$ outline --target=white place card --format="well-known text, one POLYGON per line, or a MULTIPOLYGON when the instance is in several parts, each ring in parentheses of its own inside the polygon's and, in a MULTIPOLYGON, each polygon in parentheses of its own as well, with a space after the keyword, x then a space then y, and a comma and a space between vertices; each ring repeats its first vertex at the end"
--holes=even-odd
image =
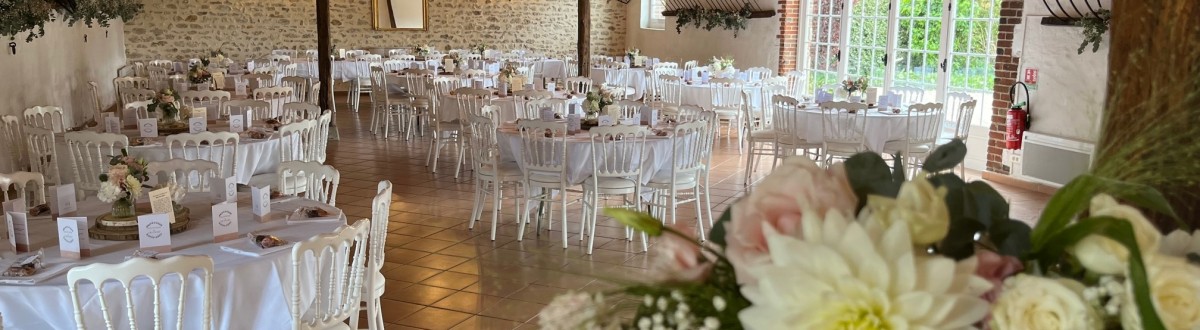
POLYGON ((235 95, 247 95, 247 88, 250 80, 245 79, 237 78, 234 80, 235 90, 235 95))
POLYGON ((614 126, 616 123, 611 116, 607 115, 600 115, 598 118, 598 126, 614 126))
POLYGON ((170 214, 155 213, 138 217, 139 245, 141 249, 164 253, 171 251, 170 220, 170 214))
POLYGON ((480 79, 476 79, 472 80, 472 88, 479 89, 483 89, 485 88, 484 81, 480 79))
POLYGON ((31 252, 28 228, 28 218, 26 212, 6 212, 6 217, 8 233, 8 237, 14 252, 31 252))
POLYGON ((104 118, 105 124, 105 132, 107 133, 120 134, 122 129, 121 118, 113 116, 104 118))
POLYGON ((640 110, 641 124, 646 125, 653 127, 657 126, 658 119, 659 117, 657 109, 654 109, 647 106, 643 106, 640 110))
POLYGON ((546 85, 546 90, 554 92, 557 84, 553 82, 547 82, 546 85))
POLYGON ((540 119, 543 121, 554 121, 555 119, 555 112, 550 108, 544 108, 540 109, 540 119))
POLYGON ((567 115, 567 121, 568 131, 572 134, 579 133, 581 130, 581 119, 579 114, 572 113, 567 115))
POLYGON ((195 134, 207 131, 207 121, 205 117, 192 117, 188 119, 189 125, 189 133, 195 134))
POLYGON ((51 214, 58 215, 67 215, 72 214, 77 211, 77 207, 76 192, 73 184, 62 184, 54 187, 50 195, 52 202, 48 203, 51 210, 51 214))
POLYGON ((138 119, 138 129, 141 137, 157 137, 158 135, 157 119, 153 118, 148 118, 144 119, 138 119))
POLYGON ((239 233, 237 206, 237 202, 222 202, 212 206, 213 228, 213 232, 214 242, 223 242, 240 238, 239 233))
POLYGON ((192 107, 190 114, 190 118, 207 118, 207 108, 205 107, 194 107, 193 109, 192 107))
POLYGON ((77 260, 90 255, 87 218, 63 217, 57 220, 60 252, 60 255, 64 258, 77 260))
POLYGON ((621 118, 620 121, 620 125, 629 126, 635 126, 639 125, 640 119, 641 118, 629 117, 627 118, 621 118))
POLYGON ((264 217, 271 212, 270 197, 271 186, 264 186, 262 187, 251 187, 252 203, 252 213, 257 216, 264 217))
POLYGON ((172 202, 172 194, 169 188, 162 188, 160 189, 149 191, 150 202, 153 213, 167 214, 169 219, 169 223, 175 223, 173 200, 172 202))
POLYGON ((237 198, 237 184, 236 177, 232 176, 221 180, 215 180, 212 184, 212 189, 215 194, 215 197, 218 202, 235 202, 237 198))
POLYGON ((230 132, 239 133, 245 131, 245 123, 243 115, 231 115, 229 119, 230 128, 230 132))
POLYGON ((213 85, 216 90, 223 90, 226 82, 225 75, 223 72, 218 71, 211 73, 213 85))

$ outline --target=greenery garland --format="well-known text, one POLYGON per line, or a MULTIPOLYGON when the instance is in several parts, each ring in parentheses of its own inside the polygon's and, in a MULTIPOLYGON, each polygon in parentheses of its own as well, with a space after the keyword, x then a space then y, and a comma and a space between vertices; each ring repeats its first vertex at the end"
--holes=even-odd
POLYGON ((1090 43, 1092 46, 1092 52, 1098 51, 1100 44, 1103 39, 1103 35, 1108 31, 1111 20, 1111 11, 1107 9, 1102 9, 1097 12, 1096 16, 1089 16, 1079 19, 1076 23, 1077 26, 1083 27, 1083 41, 1077 51, 1081 55, 1090 43))
POLYGON ((81 21, 89 27, 96 25, 108 28, 110 20, 117 19, 127 22, 141 12, 143 6, 140 0, 0 0, 0 36, 6 36, 15 41, 18 34, 28 32, 25 42, 31 42, 36 38, 44 36, 46 22, 56 20, 55 15, 61 15, 64 21, 70 26, 81 21))
POLYGON ((690 24, 697 28, 703 28, 709 31, 717 27, 721 27, 726 30, 733 30, 735 39, 739 31, 747 29, 751 11, 750 3, 746 2, 740 10, 736 11, 729 11, 718 9, 707 9, 699 7, 683 8, 676 10, 676 29, 677 33, 682 33, 682 28, 690 24))

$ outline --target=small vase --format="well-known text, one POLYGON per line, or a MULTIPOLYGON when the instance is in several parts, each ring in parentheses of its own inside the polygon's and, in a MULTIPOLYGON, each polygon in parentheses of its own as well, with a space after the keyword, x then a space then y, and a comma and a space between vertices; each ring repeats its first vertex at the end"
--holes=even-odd
POLYGON ((111 215, 115 218, 131 218, 136 216, 135 210, 133 202, 130 198, 121 198, 114 202, 112 206, 111 215))

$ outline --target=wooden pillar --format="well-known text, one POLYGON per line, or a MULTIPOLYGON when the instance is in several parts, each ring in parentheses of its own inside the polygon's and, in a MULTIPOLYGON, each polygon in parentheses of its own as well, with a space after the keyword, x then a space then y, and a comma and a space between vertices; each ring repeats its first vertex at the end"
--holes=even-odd
POLYGON ((578 23, 577 66, 579 75, 584 76, 590 75, 589 67, 591 52, 590 47, 591 15, 590 0, 578 0, 578 23))
POLYGON ((331 76, 332 67, 331 50, 332 45, 330 34, 330 16, 329 12, 330 4, 330 0, 316 0, 318 54, 317 59, 319 67, 318 71, 320 86, 320 99, 319 104, 322 109, 333 109, 333 99, 334 83, 331 76))
MULTIPOLYGON (((1200 221, 1200 169, 1195 162, 1200 156, 1200 64, 1200 5, 1200 0, 1139 0, 1135 1, 1114 1, 1110 38, 1109 73, 1105 116, 1094 169, 1097 175, 1154 186, 1165 195, 1179 215, 1195 229, 1200 221)), ((1152 216, 1161 229, 1168 230, 1175 227, 1175 222, 1160 215, 1152 216)))

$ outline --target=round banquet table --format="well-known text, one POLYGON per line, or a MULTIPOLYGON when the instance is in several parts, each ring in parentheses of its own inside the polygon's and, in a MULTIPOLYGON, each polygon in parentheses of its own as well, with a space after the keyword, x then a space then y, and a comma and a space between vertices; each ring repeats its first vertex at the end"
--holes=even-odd
MULTIPOLYGON (((868 149, 875 152, 883 152, 883 148, 886 142, 896 140, 902 140, 906 138, 907 116, 904 112, 897 114, 868 108, 866 115, 862 117, 865 121, 865 144, 868 149)), ((825 115, 821 110, 810 105, 810 107, 804 109, 796 116, 801 137, 810 142, 820 143, 824 141, 823 123, 825 115)), ((921 116, 929 116, 929 114, 922 114, 921 116)))
MULTIPOLYGON (((511 122, 516 120, 520 117, 518 114, 518 106, 523 107, 527 101, 517 97, 511 96, 505 97, 496 97, 491 100, 491 105, 498 107, 499 116, 496 119, 503 122, 511 122)), ((438 116, 441 121, 452 121, 460 118, 461 109, 455 96, 449 95, 439 95, 438 116)), ((583 104, 584 98, 580 97, 573 97, 565 99, 568 104, 583 104)), ((564 99, 564 95, 560 93, 556 92, 555 99, 564 99)))
MULTIPOLYGON (((673 163, 672 158, 673 140, 669 137, 647 135, 646 150, 642 157, 631 161, 641 167, 643 175, 641 184, 645 184, 655 177, 666 177, 669 181, 673 163)), ((565 138, 567 144, 566 167, 567 182, 573 185, 581 184, 593 174, 593 155, 591 149, 591 142, 590 133, 585 131, 565 138)), ((498 142, 501 152, 501 161, 511 161, 521 164, 520 160, 524 146, 515 124, 505 122, 498 130, 498 142)))
MULTIPOLYGON (((227 147, 224 158, 209 156, 208 147, 199 148, 202 158, 212 161, 220 159, 232 159, 232 153, 236 152, 237 162, 232 174, 240 184, 247 184, 254 175, 274 173, 277 169, 281 158, 279 139, 272 135, 262 139, 252 139, 245 132, 239 133, 240 140, 236 150, 227 147)), ((160 136, 153 138, 142 138, 146 145, 136 146, 130 146, 128 150, 131 156, 144 159, 149 162, 170 160, 171 156, 166 144, 166 137, 160 136)), ((70 152, 62 133, 58 133, 56 137, 56 144, 55 151, 58 156, 58 164, 60 176, 63 183, 72 183, 76 181, 73 172, 74 158, 70 156, 70 152)), ((220 121, 215 124, 210 123, 208 131, 228 131, 229 127, 227 122, 220 121)), ((129 136, 131 140, 139 138, 139 132, 134 128, 123 129, 122 134, 129 136)), ((255 122, 252 127, 262 127, 262 122, 255 122)), ((182 157, 182 151, 176 150, 176 157, 182 157)), ((96 127, 91 129, 103 132, 103 127, 96 127)))
MULTIPOLYGON (((712 102, 712 90, 709 84, 705 83, 695 83, 691 84, 684 84, 680 86, 681 96, 681 104, 689 104, 698 106, 704 109, 711 109, 713 105, 712 102)), ((742 88, 750 93, 751 103, 754 107, 758 107, 761 103, 761 85, 757 84, 746 84, 742 88)))
POLYGON ((544 59, 546 60, 535 61, 533 64, 535 74, 539 75, 546 79, 564 79, 568 77, 568 71, 564 61, 555 59, 544 59))
POLYGON ((628 99, 640 99, 645 90, 647 68, 630 68, 620 69, 593 67, 591 70, 591 77, 594 83, 600 85, 613 83, 619 74, 624 74, 626 79, 625 87, 630 88, 632 92, 628 99))
MULTIPOLYGON (((349 81, 360 78, 365 79, 369 78, 370 70, 370 61, 355 61, 339 60, 332 63, 332 80, 349 81)), ((297 76, 308 77, 317 77, 317 62, 304 60, 294 61, 297 65, 297 76)), ((419 61, 400 61, 403 68, 432 69, 442 66, 438 60, 427 60, 419 61)))
MULTIPOLYGON (((164 258, 177 255, 206 255, 213 258, 215 266, 211 284, 213 329, 291 329, 290 307, 292 266, 290 248, 258 257, 234 253, 221 249, 221 245, 249 244, 246 238, 220 243, 212 243, 211 193, 194 193, 185 198, 183 205, 191 209, 190 229, 171 236, 173 251, 159 255, 164 258)), ((0 285, 0 312, 3 316, 3 327, 7 329, 76 329, 72 300, 65 269, 59 274, 32 285, 0 285)), ((340 220, 290 224, 283 220, 283 215, 301 206, 328 206, 308 199, 287 198, 272 202, 272 217, 280 220, 262 223, 250 214, 250 195, 242 193, 239 198, 238 216, 241 236, 251 232, 271 234, 292 242, 302 241, 319 234, 332 232, 345 223, 345 214, 340 215, 340 220)), ((44 249, 46 269, 64 269, 95 263, 121 263, 139 247, 138 241, 111 241, 92 239, 89 244, 93 255, 77 261, 59 258, 57 227, 53 221, 35 218, 29 221, 32 247, 44 249)), ((132 282, 132 294, 137 302, 139 324, 147 328, 154 318, 148 303, 153 300, 150 282, 145 277, 132 282)), ((85 312, 84 317, 89 328, 104 328, 94 285, 80 283, 79 292, 85 312)), ((180 282, 177 276, 167 276, 161 284, 164 323, 172 323, 175 316, 180 282)), ((200 275, 195 272, 189 276, 185 307, 189 315, 185 320, 186 329, 199 329, 191 315, 200 315, 200 275)), ((120 285, 110 281, 105 287, 105 295, 110 311, 117 322, 127 322, 120 285)), ((87 216, 91 226, 97 217, 109 211, 111 207, 92 196, 80 203, 77 216, 87 216)), ((310 289, 300 293, 302 302, 311 302, 314 298, 310 289)), ((302 279, 312 276, 312 269, 301 275, 302 279)), ((3 259, 5 264, 14 260, 10 254, 3 259)))

